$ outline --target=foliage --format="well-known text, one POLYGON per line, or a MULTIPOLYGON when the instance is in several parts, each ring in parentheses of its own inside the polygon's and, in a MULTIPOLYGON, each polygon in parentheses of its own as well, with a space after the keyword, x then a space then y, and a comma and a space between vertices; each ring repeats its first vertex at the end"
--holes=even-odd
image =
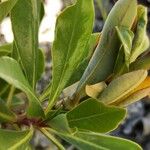
POLYGON ((131 141, 108 135, 108 133, 117 128, 126 116, 126 107, 130 104, 150 94, 150 78, 147 72, 150 68, 149 55, 140 55, 149 49, 149 40, 146 33, 147 17, 147 10, 143 5, 138 5, 136 0, 118 0, 106 19, 104 27, 101 33, 92 33, 94 18, 94 13, 93 0, 80 0, 68 7, 58 16, 55 31, 55 38, 52 48, 52 60, 53 64, 52 79, 48 86, 40 96, 35 89, 44 69, 44 56, 42 50, 39 49, 38 34, 40 23, 44 14, 43 3, 41 0, 8 0, 0 3, 0 22, 5 16, 10 15, 15 42, 0 46, 0 135, 0 149, 4 150, 26 150, 30 149, 30 141, 33 137, 34 131, 39 130, 61 150, 65 150, 64 146, 54 137, 56 135, 72 144, 77 148, 83 150, 128 150, 141 150, 142 148, 137 144, 131 141), (62 92, 65 93, 63 99, 58 100, 62 92), (46 99, 49 105, 44 105, 46 99))

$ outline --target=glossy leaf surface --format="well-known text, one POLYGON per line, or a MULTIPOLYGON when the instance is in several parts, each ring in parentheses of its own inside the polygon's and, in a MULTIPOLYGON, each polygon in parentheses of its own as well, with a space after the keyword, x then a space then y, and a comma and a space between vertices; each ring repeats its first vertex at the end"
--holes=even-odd
POLYGON ((75 127, 80 129, 93 131, 94 132, 98 132, 102 133, 107 132, 117 127, 117 126, 120 122, 125 117, 126 111, 123 109, 112 107, 105 106, 104 104, 99 102, 94 99, 90 99, 83 102, 78 106, 69 112, 68 111, 67 116, 68 122, 70 127, 75 128, 75 127), (112 118, 114 119, 109 119, 112 118))
POLYGON ((85 49, 90 37, 92 33, 93 24, 94 16, 93 0, 77 0, 77 2, 73 5, 67 8, 58 16, 56 25, 55 34, 55 39, 53 45, 52 51, 53 67, 53 71, 52 76, 53 76, 51 89, 50 94, 50 102, 49 107, 52 107, 53 104, 60 94, 62 90, 66 87, 72 75, 78 66, 85 57, 85 54, 88 49, 85 49))
POLYGON ((39 15, 40 10, 41 2, 40 0, 19 0, 13 9, 11 13, 11 17, 12 27, 13 30, 15 43, 18 51, 18 53, 21 59, 21 63, 27 78, 29 82, 32 87, 36 87, 35 86, 37 79, 38 65, 37 67, 38 61, 39 52, 38 45, 38 34, 39 22, 40 22, 39 18, 40 13, 39 15))
POLYGON ((80 150, 86 150, 84 149, 91 150, 115 150, 119 149, 124 150, 142 150, 142 148, 137 144, 131 141, 120 138, 109 136, 104 135, 96 133, 83 132, 77 131, 76 132, 71 134, 53 130, 46 128, 47 131, 52 132, 59 136, 68 142, 74 145, 74 146, 80 150))
POLYGON ((16 131, 6 130, 0 129, 0 149, 3 150, 25 150, 28 146, 29 142, 31 139, 33 135, 33 129, 28 130, 24 131, 16 131))
POLYGON ((145 70, 137 70, 139 71, 135 71, 128 73, 127 73, 113 80, 101 94, 99 98, 98 99, 103 102, 107 104, 110 104, 114 102, 118 101, 137 87, 144 81, 147 75, 147 71, 145 70))
POLYGON ((27 111, 28 113, 28 115, 37 117, 44 116, 43 110, 41 105, 39 101, 35 95, 31 87, 24 76, 20 67, 18 63, 14 59, 7 57, 1 57, 0 60, 0 78, 4 79, 5 80, 10 84, 14 85, 17 88, 25 92, 28 97, 29 101, 29 106, 27 111))
POLYGON ((91 60, 90 60, 89 64, 82 77, 78 88, 77 93, 83 90, 86 84, 94 84, 102 81, 106 79, 113 71, 113 70, 119 49, 121 45, 118 43, 120 43, 118 37, 117 38, 117 33, 115 29, 116 26, 122 26, 126 27, 130 29, 133 23, 136 16, 137 5, 137 1, 135 0, 118 0, 108 16, 103 29, 102 32, 101 38, 99 42, 99 44, 93 55, 91 60))
POLYGON ((0 5, 0 22, 7 16, 13 7, 14 7, 18 0, 6 0, 8 1, 1 2, 0 5))

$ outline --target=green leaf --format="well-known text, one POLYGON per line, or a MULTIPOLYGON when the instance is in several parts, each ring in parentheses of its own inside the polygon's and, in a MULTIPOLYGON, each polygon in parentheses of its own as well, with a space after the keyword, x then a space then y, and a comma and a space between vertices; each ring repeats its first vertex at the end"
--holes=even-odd
POLYGON ((40 18, 39 17, 40 23, 44 17, 45 13, 44 5, 44 1, 41 1, 41 5, 40 14, 39 16, 40 18))
POLYGON ((11 84, 17 88, 25 92, 28 97, 29 101, 29 104, 27 112, 28 112, 28 115, 36 117, 43 117, 44 115, 42 107, 38 99, 35 95, 32 89, 24 76, 20 67, 16 60, 13 59, 8 57, 1 57, 0 60, 0 77, 5 80, 10 84, 11 84))
POLYGON ((47 131, 52 132, 59 136, 68 142, 72 144, 77 148, 80 150, 142 150, 142 148, 137 144, 131 141, 125 139, 109 136, 104 135, 96 133, 88 132, 80 132, 80 131, 70 134, 65 133, 49 129, 50 128, 46 128, 47 131))
POLYGON ((37 70, 38 69, 37 75, 37 79, 35 80, 39 80, 41 77, 44 71, 45 67, 45 60, 44 53, 40 48, 39 50, 39 54, 38 58, 39 56, 38 63, 37 68, 38 66, 37 70))
MULTIPOLYGON (((118 149, 123 150, 142 150, 142 148, 137 144, 131 141, 125 139, 109 136, 93 133, 86 133, 82 132, 78 132, 74 135, 81 139, 85 141, 93 143, 95 145, 103 147, 106 150, 106 149, 109 150, 120 150, 118 149)), ((80 149, 82 149, 81 147, 80 149)), ((100 149, 99 147, 98 149, 100 149)), ((88 150, 90 150, 89 148, 88 150)), ((93 150, 92 148, 91 150, 93 150)))
POLYGON ((69 81, 72 75, 80 63, 85 57, 84 55, 88 49, 85 49, 85 48, 90 37, 92 32, 94 16, 93 0, 77 0, 77 2, 64 10, 58 17, 57 20, 55 32, 55 39, 53 44, 52 53, 53 64, 52 83, 50 94, 50 101, 49 105, 48 110, 52 107, 55 101, 58 97, 63 89, 65 88, 69 81))
POLYGON ((41 2, 40 0, 19 0, 11 12, 11 16, 12 28, 13 30, 15 43, 17 47, 18 51, 19 54, 21 59, 21 63, 27 78, 29 82, 34 88, 37 80, 38 64, 38 58, 39 53, 38 46, 38 34, 39 22, 40 22, 39 18, 40 13, 39 15, 40 10, 41 2))
POLYGON ((0 122, 15 122, 16 121, 16 117, 12 111, 10 110, 9 109, 6 105, 2 100, 1 98, 0 101, 0 122))
POLYGON ((117 75, 117 76, 129 71, 130 57, 132 45, 132 43, 134 35, 132 31, 125 27, 116 27, 117 33, 120 40, 122 46, 120 48, 115 64, 114 71, 115 75, 117 75))
POLYGON ((69 82, 68 82, 67 86, 69 86, 80 80, 80 79, 82 76, 86 68, 87 67, 90 60, 94 52, 94 49, 95 51, 97 45, 100 38, 100 33, 95 33, 91 34, 91 35, 87 44, 85 48, 84 54, 84 58, 83 59, 74 71, 74 73, 72 73, 72 75, 69 82))
POLYGON ((130 68, 131 72, 133 70, 143 69, 148 70, 150 69, 150 56, 148 55, 144 57, 142 57, 140 58, 135 61, 136 62, 131 63, 130 68))
POLYGON ((69 126, 66 114, 61 114, 57 116, 48 122, 49 125, 54 129, 61 132, 71 133, 71 130, 69 126))
MULTIPOLYGON (((85 54, 85 59, 83 59, 74 72, 71 77, 70 80, 66 86, 65 91, 67 88, 67 93, 69 90, 69 94, 71 89, 72 92, 72 86, 73 88, 75 83, 76 84, 80 79, 88 64, 90 59, 91 58, 96 47, 100 37, 100 33, 94 33, 92 34, 91 34, 90 38, 85 49, 86 49, 84 56, 85 54)), ((47 98, 48 97, 50 88, 51 86, 51 84, 49 84, 49 85, 44 91, 42 97, 42 101, 44 96, 45 98, 45 94, 47 98)), ((64 94, 64 89, 63 92, 64 94)), ((73 93, 75 92, 74 90, 73 93)))
POLYGON ((11 106, 11 108, 17 108, 15 107, 25 106, 25 101, 21 98, 17 96, 13 96, 11 106))
POLYGON ((131 55, 130 60, 131 63, 135 61, 137 57, 141 54, 146 50, 148 49, 149 45, 149 39, 146 32, 147 32, 147 24, 148 20, 147 17, 147 8, 141 5, 138 6, 137 19, 137 25, 136 29, 135 36, 133 44, 132 51, 131 55))
POLYGON ((1 2, 0 5, 0 22, 7 16, 13 7, 14 7, 18 0, 6 0, 8 1, 1 2))
POLYGON ((98 99, 103 102, 107 104, 111 104, 111 103, 119 101, 120 99, 124 97, 133 90, 141 84, 145 79, 147 75, 147 71, 145 70, 137 70, 139 71, 135 71, 128 73, 127 73, 113 80, 101 94, 98 99))
POLYGON ((11 53, 13 48, 13 44, 11 43, 7 44, 5 44, 1 46, 0 47, 0 58, 2 56, 6 56, 10 54, 11 53))
POLYGON ((120 108, 106 106, 102 103, 99 102, 94 99, 90 99, 83 102, 78 106, 69 112, 68 111, 67 116, 68 122, 70 127, 74 128, 75 127, 83 130, 87 130, 95 132, 105 133, 117 127, 121 120, 123 120, 125 116, 126 112, 124 109, 120 109, 120 108), (112 118, 114 119, 111 119, 112 118))
POLYGON ((6 82, 4 80, 0 79, 0 96, 2 99, 4 95, 5 98, 5 95, 9 96, 5 93, 7 93, 9 88, 10 88, 10 85, 6 82))
POLYGON ((120 42, 118 36, 117 38, 117 33, 115 27, 118 26, 123 26, 130 29, 134 21, 136 15, 137 5, 137 1, 135 0, 118 0, 108 16, 106 22, 102 31, 102 34, 100 39, 99 44, 96 49, 91 60, 90 60, 89 64, 84 73, 80 81, 77 91, 77 96, 79 92, 85 94, 83 90, 84 90, 86 84, 94 84, 100 82, 104 80, 110 75, 112 74, 119 49, 121 45, 119 44, 120 42))
POLYGON ((0 129, 0 149, 3 150, 25 150, 28 146, 29 142, 31 139, 33 135, 33 129, 28 130, 24 131, 16 131, 6 130, 0 129))

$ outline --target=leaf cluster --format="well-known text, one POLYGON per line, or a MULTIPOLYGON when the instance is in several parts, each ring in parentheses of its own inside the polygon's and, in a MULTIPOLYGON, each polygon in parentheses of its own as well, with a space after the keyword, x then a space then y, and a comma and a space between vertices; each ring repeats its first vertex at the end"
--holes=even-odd
POLYGON ((141 150, 142 148, 137 144, 128 140, 108 135, 108 133, 117 128, 126 116, 126 107, 131 104, 149 95, 150 91, 150 78, 147 72, 150 68, 150 58, 147 54, 149 46, 149 39, 146 32, 147 20, 147 8, 141 5, 138 5, 136 0, 118 0, 107 17, 104 27, 101 33, 93 33, 94 11, 93 0, 78 0, 72 5, 64 9, 60 14, 57 19, 55 30, 55 37, 52 48, 52 61, 53 65, 52 74, 52 80, 41 95, 37 93, 36 86, 44 71, 44 56, 43 51, 39 49, 38 36, 39 27, 44 14, 44 8, 43 1, 39 0, 8 0, 0 3, 0 22, 8 15, 10 16, 14 37, 14 41, 5 45, 0 46, 0 140, 0 150, 31 150, 30 142, 35 131, 39 130, 61 150, 65 150, 64 146, 54 137, 56 135, 70 143, 80 150, 141 150), (60 95, 64 96, 60 100, 60 95))

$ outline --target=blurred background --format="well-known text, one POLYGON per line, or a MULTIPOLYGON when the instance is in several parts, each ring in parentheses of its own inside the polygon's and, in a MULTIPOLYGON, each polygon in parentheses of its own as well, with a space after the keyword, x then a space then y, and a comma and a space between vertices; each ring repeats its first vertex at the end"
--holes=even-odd
MULTIPOLYGON (((142 146, 144 150, 150 150, 150 100, 148 97, 130 106, 129 105, 127 119, 120 126, 117 130, 111 133, 113 135, 130 139, 138 143, 142 146)), ((74 2, 76 0, 44 0, 45 10, 45 15, 43 19, 40 27, 39 36, 40 47, 44 50, 46 58, 46 67, 44 75, 43 73, 43 77, 39 82, 39 84, 37 88, 40 93, 46 85, 47 83, 51 78, 51 69, 52 67, 50 50, 51 48, 51 43, 53 42, 54 38, 54 31, 55 27, 56 19, 60 12, 66 7, 74 2)), ((94 0, 95 10, 95 22, 93 32, 101 32, 102 29, 108 14, 112 7, 115 3, 118 0, 94 0)), ((11 28, 11 25, 9 17, 6 17, 0 26, 0 44, 7 43, 9 43, 13 41, 13 36, 11 28)), ((37 132, 34 139, 33 139, 32 143, 37 150, 57 150, 48 140, 39 133, 37 132)), ((138 3, 141 4, 145 5, 148 9, 148 16, 149 22, 147 28, 147 33, 150 37, 150 0, 138 0, 138 3)), ((64 146, 65 145, 67 150, 74 150, 76 149, 72 146, 67 144, 66 142, 62 141, 64 146)))

